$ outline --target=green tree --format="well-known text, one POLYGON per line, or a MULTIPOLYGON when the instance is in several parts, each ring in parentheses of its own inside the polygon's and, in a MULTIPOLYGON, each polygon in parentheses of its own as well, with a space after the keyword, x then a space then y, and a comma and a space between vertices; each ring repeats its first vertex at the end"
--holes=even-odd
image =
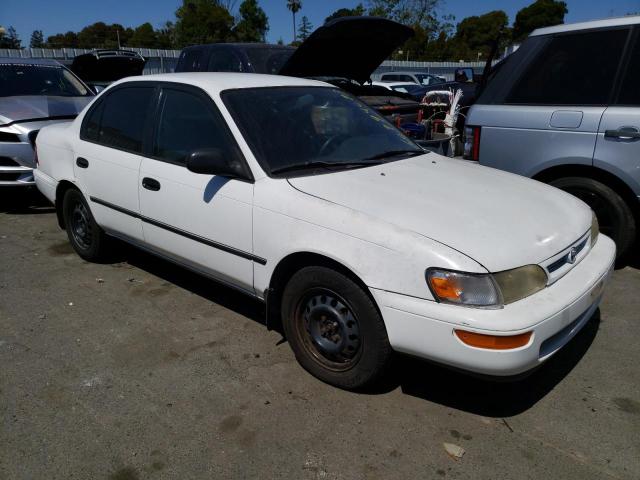
POLYGON ((298 37, 303 41, 307 39, 312 32, 313 30, 313 26, 309 20, 306 16, 302 16, 300 26, 298 32, 298 37))
POLYGON ((157 34, 151 24, 147 22, 142 24, 134 29, 133 33, 127 42, 128 46, 132 47, 151 48, 156 48, 158 45, 158 41, 157 34))
POLYGON ((516 15, 513 30, 513 41, 522 41, 535 29, 564 23, 564 17, 568 12, 567 6, 564 1, 548 0, 536 0, 534 3, 520 10, 516 15))
POLYGON ((296 40, 296 25, 295 16, 298 11, 302 8, 302 4, 301 0, 287 0, 287 8, 292 12, 293 20, 293 42, 297 41, 296 40))
POLYGON ((240 41, 249 42, 263 42, 265 38, 266 33, 269 29, 268 18, 265 12, 259 5, 257 0, 244 0, 239 8, 240 19, 234 30, 235 38, 240 41))
POLYGON ((356 6, 356 7, 351 9, 349 8, 341 8, 335 11, 329 16, 325 18, 325 23, 337 18, 344 17, 359 16, 363 16, 365 13, 365 6, 361 3, 356 6))
POLYGON ((157 48, 166 49, 173 49, 176 45, 175 30, 175 26, 172 22, 168 21, 163 25, 163 27, 157 30, 156 41, 157 39, 157 48))
POLYGON ((176 11, 176 22, 175 26, 176 42, 178 47, 182 47, 193 44, 225 42, 231 39, 234 20, 228 9, 216 0, 183 0, 182 4, 176 11))
POLYGON ((475 60, 486 59, 494 44, 500 36, 502 39, 501 43, 504 44, 505 40, 504 34, 508 24, 508 19, 507 15, 504 11, 498 10, 479 16, 467 17, 458 24, 455 36, 452 40, 453 44, 453 53, 456 59, 475 60))
POLYGON ((69 31, 64 34, 58 34, 47 37, 46 46, 48 48, 78 48, 78 36, 76 32, 69 31))
POLYGON ((442 5, 444 0, 368 0, 369 14, 375 16, 379 16, 391 19, 412 27, 419 26, 428 32, 433 33, 439 30, 439 22, 437 12, 442 5))
POLYGON ((6 48, 17 49, 21 48, 21 41, 14 27, 10 26, 6 31, 0 29, 0 48, 6 48))
POLYGON ((34 30, 31 36, 30 43, 30 48, 40 48, 44 47, 44 39, 43 32, 40 30, 34 30))

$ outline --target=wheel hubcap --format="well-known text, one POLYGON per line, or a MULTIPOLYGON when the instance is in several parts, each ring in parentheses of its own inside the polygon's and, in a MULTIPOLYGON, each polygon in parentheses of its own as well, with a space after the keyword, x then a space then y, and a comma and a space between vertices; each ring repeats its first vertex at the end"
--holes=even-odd
POLYGON ((302 318, 303 329, 302 333, 307 347, 317 360, 329 367, 336 369, 342 369, 347 368, 354 362, 360 351, 361 339, 358 322, 347 303, 336 294, 327 290, 310 292, 300 303, 300 311, 302 318))
POLYGON ((88 213, 85 206, 81 203, 77 203, 74 208, 71 215, 71 229, 73 237, 77 244, 84 249, 88 249, 90 247, 92 238, 88 213))

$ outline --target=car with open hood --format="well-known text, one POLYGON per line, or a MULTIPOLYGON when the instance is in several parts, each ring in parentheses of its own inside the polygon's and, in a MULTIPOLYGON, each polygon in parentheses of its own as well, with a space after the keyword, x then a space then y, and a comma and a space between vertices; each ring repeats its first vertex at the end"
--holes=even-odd
POLYGON ((72 123, 44 128, 37 139, 40 164, 35 176, 39 190, 56 205, 59 220, 77 254, 91 262, 107 256, 111 237, 118 238, 235 288, 266 303, 267 324, 281 322, 287 339, 301 365, 320 379, 343 388, 359 388, 375 382, 384 372, 395 349, 465 370, 496 376, 518 375, 539 366, 566 344, 590 320, 600 302, 616 254, 612 240, 600 234, 593 213, 586 204, 561 190, 515 175, 426 152, 374 110, 329 83, 275 75, 220 73, 171 74, 128 78, 108 88, 72 123))
POLYGON ((285 46, 253 43, 246 44, 214 44, 190 46, 182 50, 175 72, 207 71, 212 72, 237 72, 275 74, 316 79, 331 83, 349 92, 377 110, 387 118, 397 123, 416 120, 421 106, 411 95, 401 92, 392 92, 381 86, 367 84, 378 66, 415 33, 411 28, 387 19, 375 17, 343 17, 329 21, 317 29, 297 48, 285 46))
POLYGON ((93 98, 93 92, 69 70, 54 60, 36 59, 0 58, 0 187, 28 187, 34 185, 32 170, 36 165, 34 142, 40 128, 53 123, 73 120, 78 114, 93 98))

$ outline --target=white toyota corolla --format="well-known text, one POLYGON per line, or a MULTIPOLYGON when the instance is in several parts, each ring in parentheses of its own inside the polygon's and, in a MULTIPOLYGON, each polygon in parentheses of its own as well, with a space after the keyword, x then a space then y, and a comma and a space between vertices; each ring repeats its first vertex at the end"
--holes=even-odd
POLYGON ((395 349, 458 368, 494 376, 510 376, 526 372, 548 359, 579 331, 596 310, 614 262, 615 250, 612 240, 600 234, 593 213, 584 203, 557 189, 518 176, 425 152, 364 104, 343 91, 322 82, 258 74, 190 73, 129 78, 108 88, 71 123, 44 127, 36 140, 39 163, 35 176, 39 190, 55 203, 60 223, 78 254, 89 261, 105 256, 111 237, 117 237, 266 301, 270 321, 279 320, 300 364, 320 379, 344 388, 359 388, 378 379, 395 349))

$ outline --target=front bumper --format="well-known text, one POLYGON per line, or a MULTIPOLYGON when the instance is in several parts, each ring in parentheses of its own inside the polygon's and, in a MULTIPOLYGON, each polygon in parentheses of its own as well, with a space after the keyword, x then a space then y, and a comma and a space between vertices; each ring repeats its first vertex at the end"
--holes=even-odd
POLYGON ((375 289, 371 290, 381 310, 391 345, 396 350, 483 375, 502 376, 518 375, 536 367, 549 358, 573 338, 590 319, 600 303, 604 288, 611 274, 615 258, 615 245, 608 237, 602 235, 587 256, 561 279, 534 295, 499 309, 476 309, 444 304, 375 289), (462 342, 454 333, 455 328, 483 334, 496 335, 515 335, 527 332, 534 332, 528 344, 519 348, 508 350, 494 350, 472 347, 462 342))
POLYGON ((33 175, 33 167, 35 162, 34 151, 33 147, 24 134, 20 136, 21 141, 17 142, 0 142, 0 188, 5 187, 27 187, 36 185, 33 175))

